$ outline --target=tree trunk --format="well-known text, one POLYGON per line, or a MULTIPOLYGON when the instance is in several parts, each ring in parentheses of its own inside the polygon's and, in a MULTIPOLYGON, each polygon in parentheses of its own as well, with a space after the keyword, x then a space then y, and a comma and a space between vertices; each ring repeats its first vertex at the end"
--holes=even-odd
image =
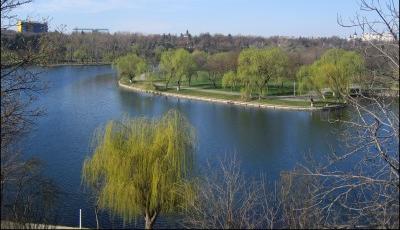
POLYGON ((146 214, 145 221, 145 229, 152 229, 153 227, 154 222, 152 222, 150 217, 147 215, 146 214))
POLYGON ((95 209, 95 213, 96 223, 96 228, 99 229, 100 229, 100 226, 98 216, 98 208, 96 205, 95 209))
POLYGON ((154 216, 150 216, 148 212, 146 212, 145 217, 145 229, 152 229, 155 221, 157 217, 158 213, 156 212, 152 215, 154 216))
POLYGON ((169 78, 166 78, 166 90, 168 90, 168 86, 169 82, 172 78, 173 74, 171 73, 169 78))
MULTIPOLYGON (((215 74, 212 74, 212 78, 209 79, 212 81, 214 88, 216 88, 216 78, 215 74)), ((209 76, 210 76, 210 75, 209 74, 209 76)))

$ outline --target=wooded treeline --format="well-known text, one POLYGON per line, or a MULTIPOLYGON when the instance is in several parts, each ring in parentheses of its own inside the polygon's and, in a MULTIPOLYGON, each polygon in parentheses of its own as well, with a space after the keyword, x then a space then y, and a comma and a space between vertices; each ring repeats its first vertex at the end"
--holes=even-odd
POLYGON ((41 52, 45 51, 51 53, 44 64, 73 63, 92 63, 111 62, 118 57, 133 51, 139 56, 145 58, 155 65, 159 63, 163 50, 183 48, 190 52, 198 50, 213 54, 218 52, 239 51, 246 48, 261 48, 273 46, 282 48, 289 53, 295 64, 299 65, 310 64, 316 59, 325 51, 330 48, 353 49, 354 43, 338 37, 322 38, 308 38, 302 37, 296 38, 292 38, 276 36, 266 38, 258 36, 227 35, 217 34, 213 35, 206 33, 194 36, 187 32, 179 35, 163 34, 145 35, 138 33, 116 33, 112 34, 104 33, 73 33, 69 34, 58 32, 52 32, 40 35, 36 34, 24 34, 7 31, 2 38, 2 45, 12 51, 21 51, 27 48, 35 52, 41 52))

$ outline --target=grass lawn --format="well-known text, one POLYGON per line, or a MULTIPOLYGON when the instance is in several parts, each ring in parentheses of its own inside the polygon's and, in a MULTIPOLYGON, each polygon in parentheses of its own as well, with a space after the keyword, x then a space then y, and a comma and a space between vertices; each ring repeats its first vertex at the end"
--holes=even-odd
POLYGON ((178 91, 175 89, 169 89, 165 92, 175 93, 178 94, 195 96, 209 98, 221 99, 228 100, 240 100, 240 96, 238 95, 232 95, 215 93, 205 92, 194 90, 186 89, 182 89, 179 91, 178 91))
MULTIPOLYGON (((196 91, 197 90, 183 89, 179 90, 181 91, 176 91, 176 89, 169 89, 166 92, 185 95, 195 96, 207 98, 218 99, 238 101, 242 101, 244 102, 240 97, 239 95, 231 95, 215 93, 196 91)), ((275 105, 288 106, 305 107, 309 107, 310 105, 310 101, 306 100, 288 100, 276 98, 264 98, 260 100, 256 99, 255 99, 245 102, 255 103, 275 105)), ((330 101, 315 101, 314 104, 315 107, 322 107, 326 105, 327 104, 332 104, 332 102, 330 101)))
MULTIPOLYGON (((240 101, 244 102, 241 98, 239 89, 235 90, 225 89, 218 85, 217 89, 213 87, 208 80, 202 80, 198 79, 198 81, 193 81, 191 85, 192 89, 184 87, 189 87, 185 84, 183 85, 180 91, 176 91, 176 86, 170 83, 170 87, 166 90, 163 86, 161 81, 156 81, 159 85, 158 87, 154 87, 151 82, 135 82, 134 86, 142 89, 149 90, 153 90, 193 96, 206 98, 217 99, 229 100, 236 101, 240 101)), ((254 98, 251 100, 246 102, 252 103, 256 103, 274 105, 288 106, 303 107, 310 107, 310 101, 307 99, 294 98, 288 99, 276 97, 268 97, 258 100, 258 98, 254 98)), ((270 85, 268 95, 271 96, 292 95, 293 93, 292 89, 285 83, 283 87, 279 84, 280 85, 270 85)), ((328 98, 325 100, 318 100, 314 99, 314 107, 322 107, 328 105, 338 104, 334 98, 328 98)), ((122 80, 121 83, 131 85, 128 80, 122 80)))

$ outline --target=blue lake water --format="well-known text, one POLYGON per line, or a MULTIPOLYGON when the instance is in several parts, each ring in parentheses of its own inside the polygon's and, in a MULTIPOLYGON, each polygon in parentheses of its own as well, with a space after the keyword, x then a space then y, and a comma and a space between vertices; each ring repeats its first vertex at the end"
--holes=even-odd
MULTIPOLYGON (((109 66, 64 66, 45 69, 40 78, 49 83, 49 91, 41 95, 35 103, 46 108, 47 114, 38 119, 35 129, 24 141, 23 149, 27 156, 36 156, 45 163, 45 175, 51 177, 66 194, 62 199, 59 205, 60 216, 58 223, 63 225, 78 226, 79 209, 83 209, 83 227, 95 227, 94 212, 81 185, 81 170, 83 161, 90 153, 90 145, 94 130, 111 119, 119 119, 125 116, 134 117, 142 116, 151 117, 158 117, 170 109, 177 109, 185 115, 196 129, 198 141, 196 165, 200 169, 204 167, 207 160, 214 162, 225 154, 236 153, 241 162, 244 173, 251 175, 265 174, 271 180, 276 179, 282 170, 289 170, 302 161, 304 153, 310 152, 321 155, 325 154, 333 148, 339 148, 340 145, 333 125, 326 121, 326 112, 270 110, 240 107, 156 96, 131 92, 118 87, 114 70, 109 66)), ((174 226, 174 218, 162 217, 155 227, 174 226)), ((101 221, 104 227, 117 227, 111 224, 107 215, 103 213, 101 221)), ((139 220, 136 226, 142 226, 139 220)))

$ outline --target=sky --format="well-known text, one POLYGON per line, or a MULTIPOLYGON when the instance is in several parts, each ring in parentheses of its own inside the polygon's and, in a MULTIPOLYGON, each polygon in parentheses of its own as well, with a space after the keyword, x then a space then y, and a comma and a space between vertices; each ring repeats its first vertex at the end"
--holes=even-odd
POLYGON ((176 34, 185 33, 187 29, 193 35, 208 32, 212 34, 254 35, 267 37, 277 35, 281 36, 326 37, 333 36, 348 37, 355 30, 340 27, 337 22, 338 14, 345 20, 354 16, 359 9, 358 0, 33 0, 33 2, 20 7, 14 11, 20 19, 40 20, 44 18, 48 18, 50 31, 66 25, 66 31, 70 32, 74 28, 106 28, 113 32, 139 32, 145 34, 159 34, 166 33, 176 34))

